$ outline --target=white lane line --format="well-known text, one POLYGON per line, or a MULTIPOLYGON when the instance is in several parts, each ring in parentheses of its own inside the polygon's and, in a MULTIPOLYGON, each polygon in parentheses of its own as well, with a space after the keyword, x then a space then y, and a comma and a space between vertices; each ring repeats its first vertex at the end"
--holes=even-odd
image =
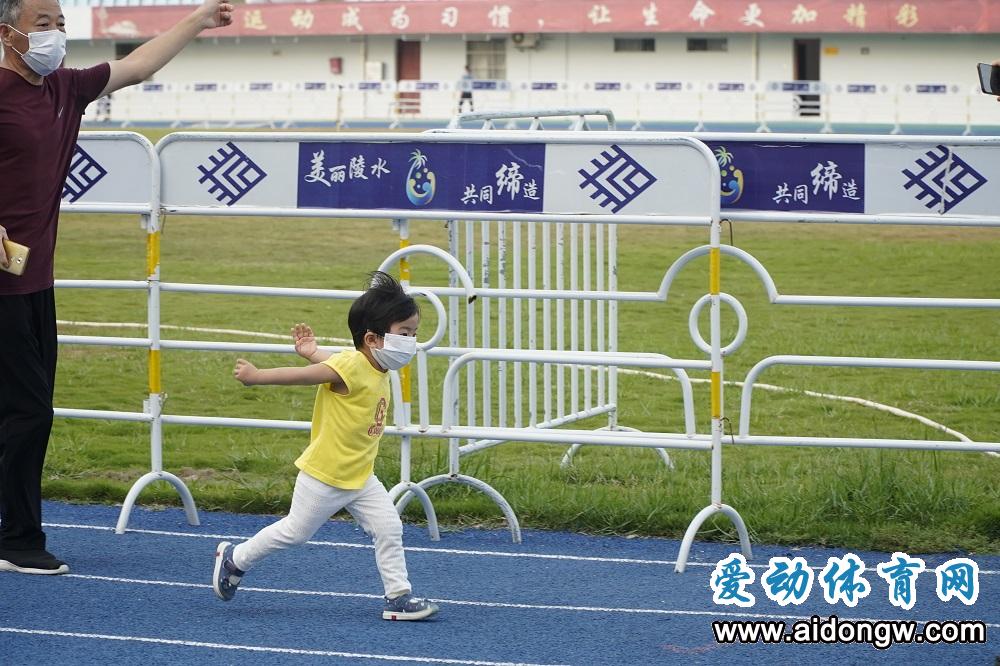
MULTIPOLYGON (((440 604, 448 605, 527 610, 600 613, 612 613, 634 615, 699 616, 718 618, 740 618, 786 620, 809 620, 811 616, 718 611, 714 610, 705 611, 672 609, 604 607, 543 604, 531 604, 434 598, 432 600, 440 604)), ((103 582, 190 588, 211 589, 209 584, 194 583, 76 574, 64 574, 60 578, 73 578, 103 582)), ((348 598, 381 599, 379 595, 356 593, 241 586, 239 591, 244 592, 348 598)), ((847 618, 840 616, 840 621, 882 621, 895 618, 847 618)), ((984 623, 988 627, 1000 629, 1000 623, 984 623)), ((909 617, 919 624, 938 620, 918 620, 909 617)))
POLYGON ((529 664, 522 662, 503 662, 426 657, 422 656, 389 655, 289 648, 215 643, 197 641, 166 639, 138 636, 71 632, 11 627, 0 627, 0 632, 16 634, 48 636, 144 643, 177 646, 297 655, 412 662, 434 664, 448 664, 474 666, 554 666, 556 665, 529 664))
MULTIPOLYGON (((596 562, 600 563, 672 566, 676 564, 676 560, 663 560, 546 554, 480 550, 419 547, 405 546, 405 551, 442 554, 533 559, 565 561, 596 562)), ((248 540, 250 536, 137 529, 130 529, 126 532, 164 536, 170 536, 219 540, 248 540)), ((113 527, 78 524, 42 523, 45 528, 79 529, 99 531, 113 531, 113 527)), ((321 541, 307 541, 309 545, 340 548, 373 549, 374 545, 343 542, 321 541)), ((701 562, 687 561, 687 567, 715 567, 718 562, 701 562)), ((979 575, 999 575, 1000 570, 980 570, 979 575)), ((750 568, 767 569, 769 564, 748 564, 750 568)), ((823 568, 825 564, 821 566, 811 566, 818 571, 823 568)))

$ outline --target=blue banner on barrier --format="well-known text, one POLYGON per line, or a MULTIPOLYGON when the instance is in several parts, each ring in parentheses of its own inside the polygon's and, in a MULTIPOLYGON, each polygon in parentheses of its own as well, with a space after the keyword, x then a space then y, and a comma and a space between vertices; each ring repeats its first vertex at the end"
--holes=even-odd
POLYGON ((798 144, 767 144, 755 142, 728 141, 724 142, 707 142, 718 162, 722 177, 722 208, 772 211, 831 212, 864 213, 865 148, 863 144, 802 143, 798 144))
POLYGON ((542 211, 546 145, 542 144, 470 144, 458 145, 423 143, 344 143, 306 142, 299 144, 297 205, 302 208, 375 208, 484 211, 537 213, 542 211))

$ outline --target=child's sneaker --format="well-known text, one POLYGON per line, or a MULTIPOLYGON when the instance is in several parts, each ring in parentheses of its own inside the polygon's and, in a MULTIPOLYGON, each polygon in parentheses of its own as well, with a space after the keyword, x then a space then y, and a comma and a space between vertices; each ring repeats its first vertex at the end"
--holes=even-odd
POLYGON ((393 599, 385 598, 385 602, 382 617, 386 620, 423 620, 438 612, 438 606, 425 599, 419 598, 407 593, 393 599))
POLYGON ((231 600, 235 595, 239 584, 245 572, 237 568, 233 560, 234 545, 229 542, 221 542, 216 548, 213 582, 213 589, 217 597, 225 601, 231 600))

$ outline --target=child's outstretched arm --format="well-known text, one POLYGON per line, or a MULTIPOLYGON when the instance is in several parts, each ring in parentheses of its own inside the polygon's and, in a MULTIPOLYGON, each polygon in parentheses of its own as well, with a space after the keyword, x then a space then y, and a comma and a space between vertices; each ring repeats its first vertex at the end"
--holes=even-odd
POLYGON ((240 357, 236 363, 233 373, 235 378, 246 386, 261 385, 307 385, 332 384, 334 389, 345 386, 342 378, 329 366, 319 363, 301 367, 284 367, 260 369, 240 357))
POLYGON ((292 333, 294 341, 296 352, 311 363, 321 363, 333 354, 327 351, 319 350, 313 331, 310 326, 304 323, 298 323, 292 329, 292 333))

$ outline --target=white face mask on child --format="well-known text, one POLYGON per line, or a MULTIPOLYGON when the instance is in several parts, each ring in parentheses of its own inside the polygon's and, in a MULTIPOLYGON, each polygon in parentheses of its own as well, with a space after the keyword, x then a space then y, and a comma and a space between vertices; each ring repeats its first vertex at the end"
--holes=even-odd
POLYGON ((409 364, 416 352, 416 337, 386 333, 383 337, 383 347, 370 349, 377 363, 386 370, 398 370, 409 364))

